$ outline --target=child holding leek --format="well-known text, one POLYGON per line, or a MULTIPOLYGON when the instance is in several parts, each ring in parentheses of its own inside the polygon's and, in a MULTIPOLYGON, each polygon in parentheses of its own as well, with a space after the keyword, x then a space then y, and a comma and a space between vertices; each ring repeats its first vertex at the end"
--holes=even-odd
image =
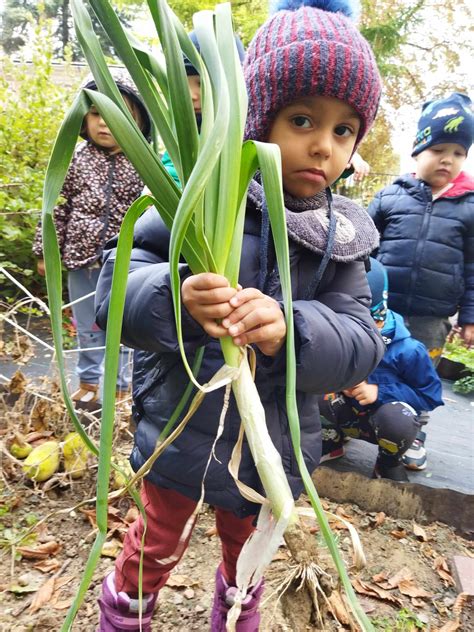
MULTIPOLYGON (((276 11, 253 37, 244 64, 249 103, 246 137, 278 144, 281 150, 292 277, 297 366, 297 393, 303 455, 310 472, 317 466, 321 452, 321 435, 316 395, 346 388, 365 379, 383 355, 383 344, 369 312, 370 296, 363 261, 377 245, 377 233, 367 214, 348 199, 331 195, 329 186, 341 175, 375 118, 381 91, 380 77, 370 48, 350 19, 354 10, 350 2, 319 2, 279 2, 276 11)), ((223 363, 219 338, 231 335, 236 345, 253 345, 257 355, 256 381, 272 439, 281 456, 294 498, 304 489, 292 450, 285 404, 285 321, 281 305, 281 290, 261 181, 255 179, 249 189, 239 287, 232 288, 224 277, 210 273, 194 275, 182 264, 183 325, 186 351, 189 355, 205 345, 204 358, 197 378, 201 384, 209 381, 223 363)), ((153 452, 158 437, 179 402, 188 379, 179 351, 172 304, 168 256, 169 232, 153 208, 142 216, 136 226, 123 323, 123 341, 135 349, 133 390, 137 428, 131 462, 137 470, 153 452)), ((222 389, 208 393, 184 430, 154 463, 143 483, 142 497, 147 516, 143 563, 142 630, 149 630, 157 595, 187 547, 194 522, 193 513, 201 493, 201 486, 224 406, 222 389)), ((211 625, 212 632, 223 632, 235 590, 236 561, 244 543, 253 530, 258 507, 242 497, 227 467, 239 433, 240 419, 232 396, 222 436, 218 440, 204 480, 206 502, 215 506, 217 530, 222 544, 222 562, 217 570, 211 625)), ((100 600, 102 632, 140 629, 137 595, 143 522, 140 517, 130 528, 113 572, 104 579, 100 600)), ((259 626, 258 606, 263 590, 262 580, 249 590, 236 625, 239 632, 255 632, 259 626)), ((98 323, 104 327, 108 315, 114 250, 107 252, 96 299, 98 323)), ((250 451, 244 441, 239 475, 240 481, 261 492, 261 486, 250 451)))

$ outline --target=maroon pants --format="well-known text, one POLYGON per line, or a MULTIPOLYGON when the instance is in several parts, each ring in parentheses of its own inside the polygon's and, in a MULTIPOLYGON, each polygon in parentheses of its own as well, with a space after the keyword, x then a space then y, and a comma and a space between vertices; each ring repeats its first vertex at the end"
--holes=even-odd
MULTIPOLYGON (((157 593, 166 582, 171 571, 181 558, 188 545, 194 523, 184 542, 180 544, 180 539, 187 521, 196 507, 196 502, 171 489, 160 488, 149 482, 143 481, 141 496, 147 518, 147 526, 144 545, 143 560, 143 593, 157 593), (164 564, 156 560, 165 560, 164 564)), ((235 584, 236 562, 243 545, 254 529, 253 523, 255 515, 240 519, 231 512, 216 508, 215 513, 217 531, 221 541, 223 561, 221 568, 224 575, 229 584, 235 584)), ((127 532, 122 553, 116 560, 115 573, 116 590, 133 594, 138 592, 139 565, 143 531, 143 520, 141 514, 127 532)))

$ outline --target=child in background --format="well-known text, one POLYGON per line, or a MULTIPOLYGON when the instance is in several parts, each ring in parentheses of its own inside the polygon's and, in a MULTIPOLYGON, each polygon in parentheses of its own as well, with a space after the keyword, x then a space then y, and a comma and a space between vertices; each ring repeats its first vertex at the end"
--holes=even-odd
MULTIPOLYGON (((200 131, 201 123, 201 84, 199 74, 197 70, 186 56, 184 56, 185 67, 189 88, 198 128, 200 131)), ((181 186, 175 167, 167 151, 166 150, 161 159, 168 172, 173 178, 178 186, 181 186)), ((245 51, 242 43, 239 37, 235 35, 235 42, 240 61, 242 62, 245 55, 245 51)), ((200 48, 196 33, 193 31, 188 35, 199 53, 200 48)))
MULTIPOLYGON (((85 141, 77 146, 61 192, 64 201, 54 209, 54 219, 62 260, 68 272, 68 289, 70 302, 95 292, 101 266, 101 259, 106 241, 118 232, 125 214, 129 207, 141 194, 143 183, 115 140, 96 108, 92 106, 85 117, 80 134, 85 141)), ((76 327, 79 351, 76 372, 80 382, 78 390, 71 397, 79 406, 97 401, 99 396, 99 386, 105 350, 95 348, 105 346, 105 333, 95 325, 94 295, 71 306, 76 327)), ((114 72, 116 84, 132 114, 145 136, 150 134, 150 118, 129 76, 122 72, 114 72)), ((117 378, 117 401, 129 397, 130 371, 128 359, 129 350, 122 347, 119 372, 117 378)), ((38 274, 44 275, 41 228, 38 224, 32 252, 40 258, 37 263, 38 274)), ((82 87, 96 91, 97 87, 93 79, 87 79, 82 87)))
MULTIPOLYGON (((448 318, 458 312, 458 322, 466 344, 474 344, 474 178, 463 172, 462 167, 473 141, 474 123, 471 99, 462 93, 453 93, 446 98, 424 103, 412 154, 416 161, 416 174, 402 176, 378 193, 367 209, 380 232, 381 241, 377 256, 387 270, 389 281, 389 307, 402 315, 413 337, 425 344, 435 365, 439 361, 450 326, 448 318)), ((411 448, 405 453, 403 461, 408 468, 418 470, 426 468, 425 432, 420 430, 411 448)), ((422 415, 422 422, 426 423, 428 415, 422 415)))
POLYGON ((321 414, 330 425, 323 424, 323 455, 321 462, 344 456, 344 437, 363 439, 380 446, 373 478, 388 478, 396 481, 407 482, 408 478, 402 463, 402 456, 411 445, 419 429, 418 415, 424 410, 428 412, 443 404, 441 383, 424 345, 411 337, 400 315, 387 309, 387 275, 382 265, 376 259, 371 259, 371 271, 367 274, 372 295, 371 314, 381 332, 387 346, 384 356, 378 366, 363 382, 341 392, 328 395, 320 399, 319 405, 321 414))
MULTIPOLYGON (((381 80, 370 48, 350 18, 351 4, 323 2, 325 6, 347 14, 318 9, 319 1, 286 10, 283 2, 252 39, 243 67, 250 101, 245 137, 280 145, 291 264, 297 364, 297 400, 300 419, 302 449, 309 471, 317 466, 321 452, 321 436, 316 394, 346 388, 365 379, 383 355, 383 344, 369 313, 370 297, 363 260, 377 246, 377 233, 368 215, 349 199, 331 195, 329 187, 341 174, 374 120, 381 92, 381 80)), ((188 357, 203 344, 206 348, 197 380, 205 384, 223 363, 219 338, 231 335, 236 345, 253 345, 257 355, 256 383, 265 411, 269 432, 281 456, 295 499, 304 488, 293 456, 285 402, 286 332, 279 275, 272 246, 263 187, 257 177, 249 188, 238 290, 223 277, 212 273, 194 275, 182 264, 183 333, 188 357)), ((181 397, 188 380, 179 352, 173 313, 168 256, 169 233, 154 209, 143 214, 136 226, 123 323, 123 342, 135 348, 133 391, 137 428, 131 462, 136 471, 152 453, 159 435, 181 397)), ((215 440, 224 399, 223 389, 208 394, 181 434, 156 461, 143 482, 142 497, 147 516, 143 564, 143 630, 150 630, 153 610, 159 592, 186 549, 191 533, 183 530, 200 497, 205 468, 215 440)), ((236 562, 244 543, 253 531, 258 507, 242 497, 227 467, 239 434, 240 418, 232 396, 223 431, 204 482, 206 502, 215 507, 217 531, 222 545, 222 561, 217 570, 211 625, 212 632, 223 632, 235 589, 236 562)), ((100 600, 102 632, 139 629, 137 593, 143 521, 141 516, 130 528, 114 570, 104 580, 100 600)), ((258 608, 263 589, 263 579, 248 591, 237 624, 237 632, 255 632, 259 626, 258 608)), ((96 305, 99 325, 106 324, 115 251, 107 252, 99 283, 96 305)), ((254 489, 263 490, 246 441, 239 471, 240 480, 254 489)))

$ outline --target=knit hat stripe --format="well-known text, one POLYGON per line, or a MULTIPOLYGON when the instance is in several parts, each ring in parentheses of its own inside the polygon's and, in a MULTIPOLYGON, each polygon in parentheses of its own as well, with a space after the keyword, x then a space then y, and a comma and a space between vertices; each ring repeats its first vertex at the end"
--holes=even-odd
POLYGON ((374 121, 381 93, 381 81, 371 49, 356 27, 345 15, 324 10, 311 6, 301 6, 293 10, 281 10, 272 15, 258 31, 250 44, 244 66, 244 71, 249 93, 249 108, 246 131, 246 139, 266 140, 273 121, 280 110, 298 98, 305 96, 325 96, 338 98, 353 107, 361 117, 361 126, 356 145, 360 142, 374 121))

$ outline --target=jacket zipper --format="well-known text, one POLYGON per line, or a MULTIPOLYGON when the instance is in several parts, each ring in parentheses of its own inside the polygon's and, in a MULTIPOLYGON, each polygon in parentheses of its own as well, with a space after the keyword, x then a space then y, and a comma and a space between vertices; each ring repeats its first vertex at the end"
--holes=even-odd
POLYGON ((98 250, 97 254, 100 256, 102 253, 105 240, 105 236, 109 223, 110 210, 111 204, 110 205, 111 197, 112 181, 115 169, 116 156, 113 155, 108 159, 110 163, 109 167, 106 186, 105 190, 106 202, 105 211, 103 217, 103 228, 100 236, 100 240, 98 246, 98 250))
POLYGON ((426 199, 427 203, 423 216, 422 222, 418 236, 416 249, 415 250, 414 264, 411 271, 410 280, 410 286, 407 304, 407 314, 410 315, 410 311, 413 300, 413 294, 418 273, 418 267, 419 256, 424 248, 425 242, 425 234, 430 223, 430 218, 433 205, 433 201, 428 199, 428 195, 426 190, 426 186, 422 182, 422 187, 425 199, 426 199))

